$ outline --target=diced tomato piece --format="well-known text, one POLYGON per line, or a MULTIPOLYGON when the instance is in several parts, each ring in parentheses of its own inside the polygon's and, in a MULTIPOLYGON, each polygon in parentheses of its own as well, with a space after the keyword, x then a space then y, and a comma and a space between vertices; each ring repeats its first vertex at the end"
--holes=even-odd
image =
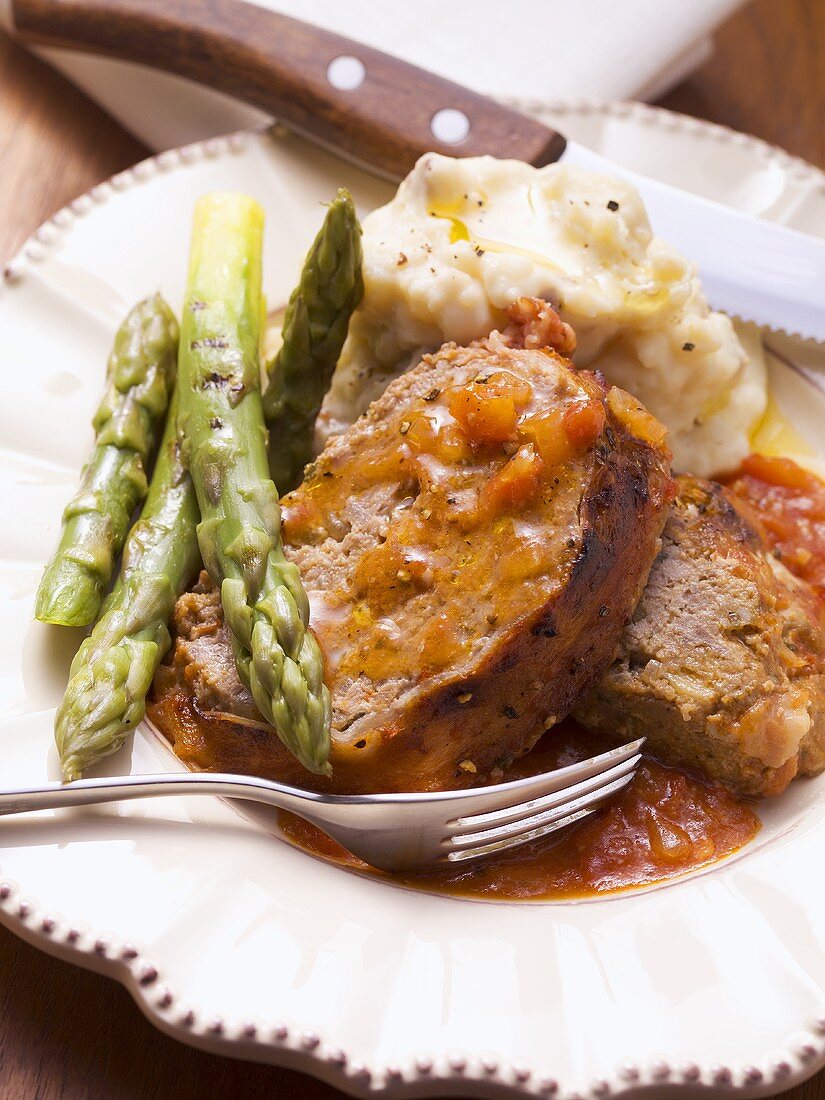
POLYGON ((526 444, 521 447, 496 475, 492 477, 483 487, 480 498, 480 505, 486 515, 492 517, 507 511, 517 509, 527 504, 535 495, 540 485, 545 462, 532 444, 526 444))
POLYGON ((418 414, 411 419, 404 435, 405 442, 415 451, 432 455, 447 464, 456 464, 471 457, 470 443, 462 427, 455 423, 438 426, 434 417, 418 414))
POLYGON ((403 421, 400 430, 403 434, 405 443, 418 452, 431 453, 437 437, 437 428, 434 418, 422 415, 415 415, 408 421, 403 421))
POLYGON ((501 445, 514 437, 517 423, 517 412, 513 398, 488 391, 487 387, 471 383, 456 391, 450 398, 449 407, 451 414, 461 425, 472 444, 478 446, 501 445))
POLYGON ((745 459, 740 470, 725 481, 734 493, 756 512, 770 545, 791 572, 810 583, 820 596, 825 598, 825 484, 817 475, 788 458, 758 455, 751 455, 745 459))
POLYGON ((455 390, 449 398, 448 405, 451 414, 462 427, 474 447, 499 446, 516 438, 518 414, 528 406, 533 396, 533 389, 528 381, 507 371, 496 371, 489 375, 480 374, 465 385, 455 390))
POLYGON ((533 396, 533 388, 529 381, 508 371, 495 371, 483 382, 476 382, 486 390, 498 396, 507 396, 511 398, 516 408, 520 412, 527 408, 533 396))
POLYGON ((752 454, 744 459, 741 469, 742 473, 749 475, 769 484, 799 490, 812 490, 822 494, 822 482, 812 473, 789 458, 752 454))
POLYGON ((544 416, 525 419, 519 425, 519 433, 532 442, 546 467, 550 470, 555 469, 569 461, 573 453, 573 447, 569 436, 564 427, 561 412, 557 409, 552 409, 544 416))
POLYGON ((284 538, 288 542, 311 542, 315 531, 324 529, 324 514, 308 494, 301 498, 295 499, 291 495, 281 499, 281 528, 284 538))
POLYGON ((576 401, 567 408, 563 417, 563 425, 567 436, 574 448, 582 450, 591 447, 603 430, 606 418, 605 409, 601 402, 591 399, 584 401, 576 401))
POLYGON ((613 386, 608 392, 607 403, 610 410, 625 428, 638 438, 655 446, 660 445, 667 437, 667 428, 657 419, 635 398, 619 387, 613 386))

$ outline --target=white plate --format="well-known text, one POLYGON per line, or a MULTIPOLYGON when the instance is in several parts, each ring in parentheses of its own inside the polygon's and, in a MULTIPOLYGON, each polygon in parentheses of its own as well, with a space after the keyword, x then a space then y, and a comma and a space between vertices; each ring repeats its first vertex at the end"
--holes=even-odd
MULTIPOLYGON (((825 779, 799 783, 767 809, 759 839, 735 859, 665 888, 570 904, 485 904, 412 892, 343 872, 294 850, 219 801, 167 799, 57 815, 48 813, 2 822, 0 920, 43 949, 121 980, 156 1026, 185 1041, 219 1053, 299 1067, 359 1096, 384 1090, 412 1095, 485 1095, 510 1090, 539 1096, 607 1095, 677 1083, 683 1091, 764 1093, 792 1084, 825 1063, 825 803, 825 779)), ((43 226, 9 267, 0 301, 4 397, 0 411, 0 484, 5 518, 0 534, 0 767, 4 784, 26 784, 57 775, 50 731, 77 635, 32 624, 32 601, 41 566, 54 543, 60 512, 90 442, 89 419, 100 390, 102 366, 118 319, 136 299, 159 286, 173 303, 181 300, 193 200, 210 188, 244 188, 267 209, 266 290, 271 303, 285 299, 319 219, 319 203, 345 182, 364 209, 387 196, 387 188, 293 139, 247 134, 161 155, 97 188, 43 226)), ((537 109, 568 133, 635 168, 816 233, 825 228, 825 175, 743 136, 642 107, 580 104, 537 109)), ((802 373, 774 364, 778 398, 814 442, 821 434, 823 399, 802 373)), ((168 770, 174 761, 165 746, 143 731, 107 765, 110 772, 168 770)), ((785 345, 783 352, 816 368, 816 348, 785 345)))

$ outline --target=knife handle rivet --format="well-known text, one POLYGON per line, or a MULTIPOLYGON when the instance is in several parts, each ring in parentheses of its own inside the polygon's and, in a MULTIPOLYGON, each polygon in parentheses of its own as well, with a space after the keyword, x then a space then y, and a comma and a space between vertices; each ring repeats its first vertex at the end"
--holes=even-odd
POLYGON ((436 112, 431 120, 430 129, 437 141, 447 145, 457 144, 465 140, 469 134, 471 128, 469 119, 463 111, 453 108, 443 108, 436 112))
POLYGON ((330 85, 338 90, 347 91, 356 89, 363 83, 366 75, 366 69, 361 60, 351 55, 340 55, 332 60, 327 67, 326 76, 330 85))

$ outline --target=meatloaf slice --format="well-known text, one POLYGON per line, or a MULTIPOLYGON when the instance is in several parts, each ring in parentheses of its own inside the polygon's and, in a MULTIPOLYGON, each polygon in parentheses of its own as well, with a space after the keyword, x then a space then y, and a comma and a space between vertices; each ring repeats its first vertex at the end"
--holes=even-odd
POLYGON ((741 795, 760 796, 778 793, 798 774, 814 774, 825 768, 825 630, 821 604, 810 586, 794 578, 769 550, 756 518, 735 495, 715 483, 680 476, 678 495, 664 530, 662 549, 632 620, 624 634, 617 657, 594 690, 576 706, 575 716, 588 728, 624 738, 647 737, 649 746, 672 762, 695 767, 741 795))
MULTIPOLYGON (((448 344, 393 383, 352 428, 330 441, 298 489, 283 500, 285 552, 298 564, 311 604, 311 626, 323 649, 333 704, 332 789, 362 791, 439 789, 477 780, 524 752, 594 684, 610 660, 654 561, 672 487, 663 427, 632 399, 571 366, 552 346, 572 351, 572 333, 544 303, 522 298, 510 309, 511 328, 465 348, 448 344)), ((171 665, 205 717, 216 708, 215 685, 224 684, 219 710, 246 709, 246 702, 225 680, 227 637, 212 621, 216 601, 203 592, 197 614, 200 654, 191 642, 191 625, 179 631, 171 665), (205 657, 203 617, 214 654, 205 657)), ((274 735, 268 761, 262 761, 255 731, 254 768, 304 783, 274 735)), ((200 744, 196 762, 220 768, 222 757, 200 744)), ((237 736, 253 736, 242 722, 237 736)))
POLYGON ((224 618, 220 594, 206 571, 202 571, 192 590, 185 593, 177 600, 173 614, 173 633, 175 640, 175 664, 179 681, 197 702, 203 712, 225 712, 231 716, 262 720, 250 692, 239 678, 232 650, 230 632, 224 618))

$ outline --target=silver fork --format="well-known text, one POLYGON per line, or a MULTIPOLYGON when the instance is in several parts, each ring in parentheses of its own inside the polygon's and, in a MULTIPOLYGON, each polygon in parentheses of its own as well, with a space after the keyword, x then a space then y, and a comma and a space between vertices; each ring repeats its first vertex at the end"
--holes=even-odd
POLYGON ((454 791, 367 795, 327 795, 305 791, 260 778, 217 773, 176 773, 85 779, 66 784, 55 783, 0 792, 0 815, 88 805, 164 795, 204 794, 255 801, 293 812, 315 825, 363 861, 384 871, 419 870, 484 858, 558 831, 593 813, 630 782, 638 765, 643 738, 562 769, 492 786, 454 791))

